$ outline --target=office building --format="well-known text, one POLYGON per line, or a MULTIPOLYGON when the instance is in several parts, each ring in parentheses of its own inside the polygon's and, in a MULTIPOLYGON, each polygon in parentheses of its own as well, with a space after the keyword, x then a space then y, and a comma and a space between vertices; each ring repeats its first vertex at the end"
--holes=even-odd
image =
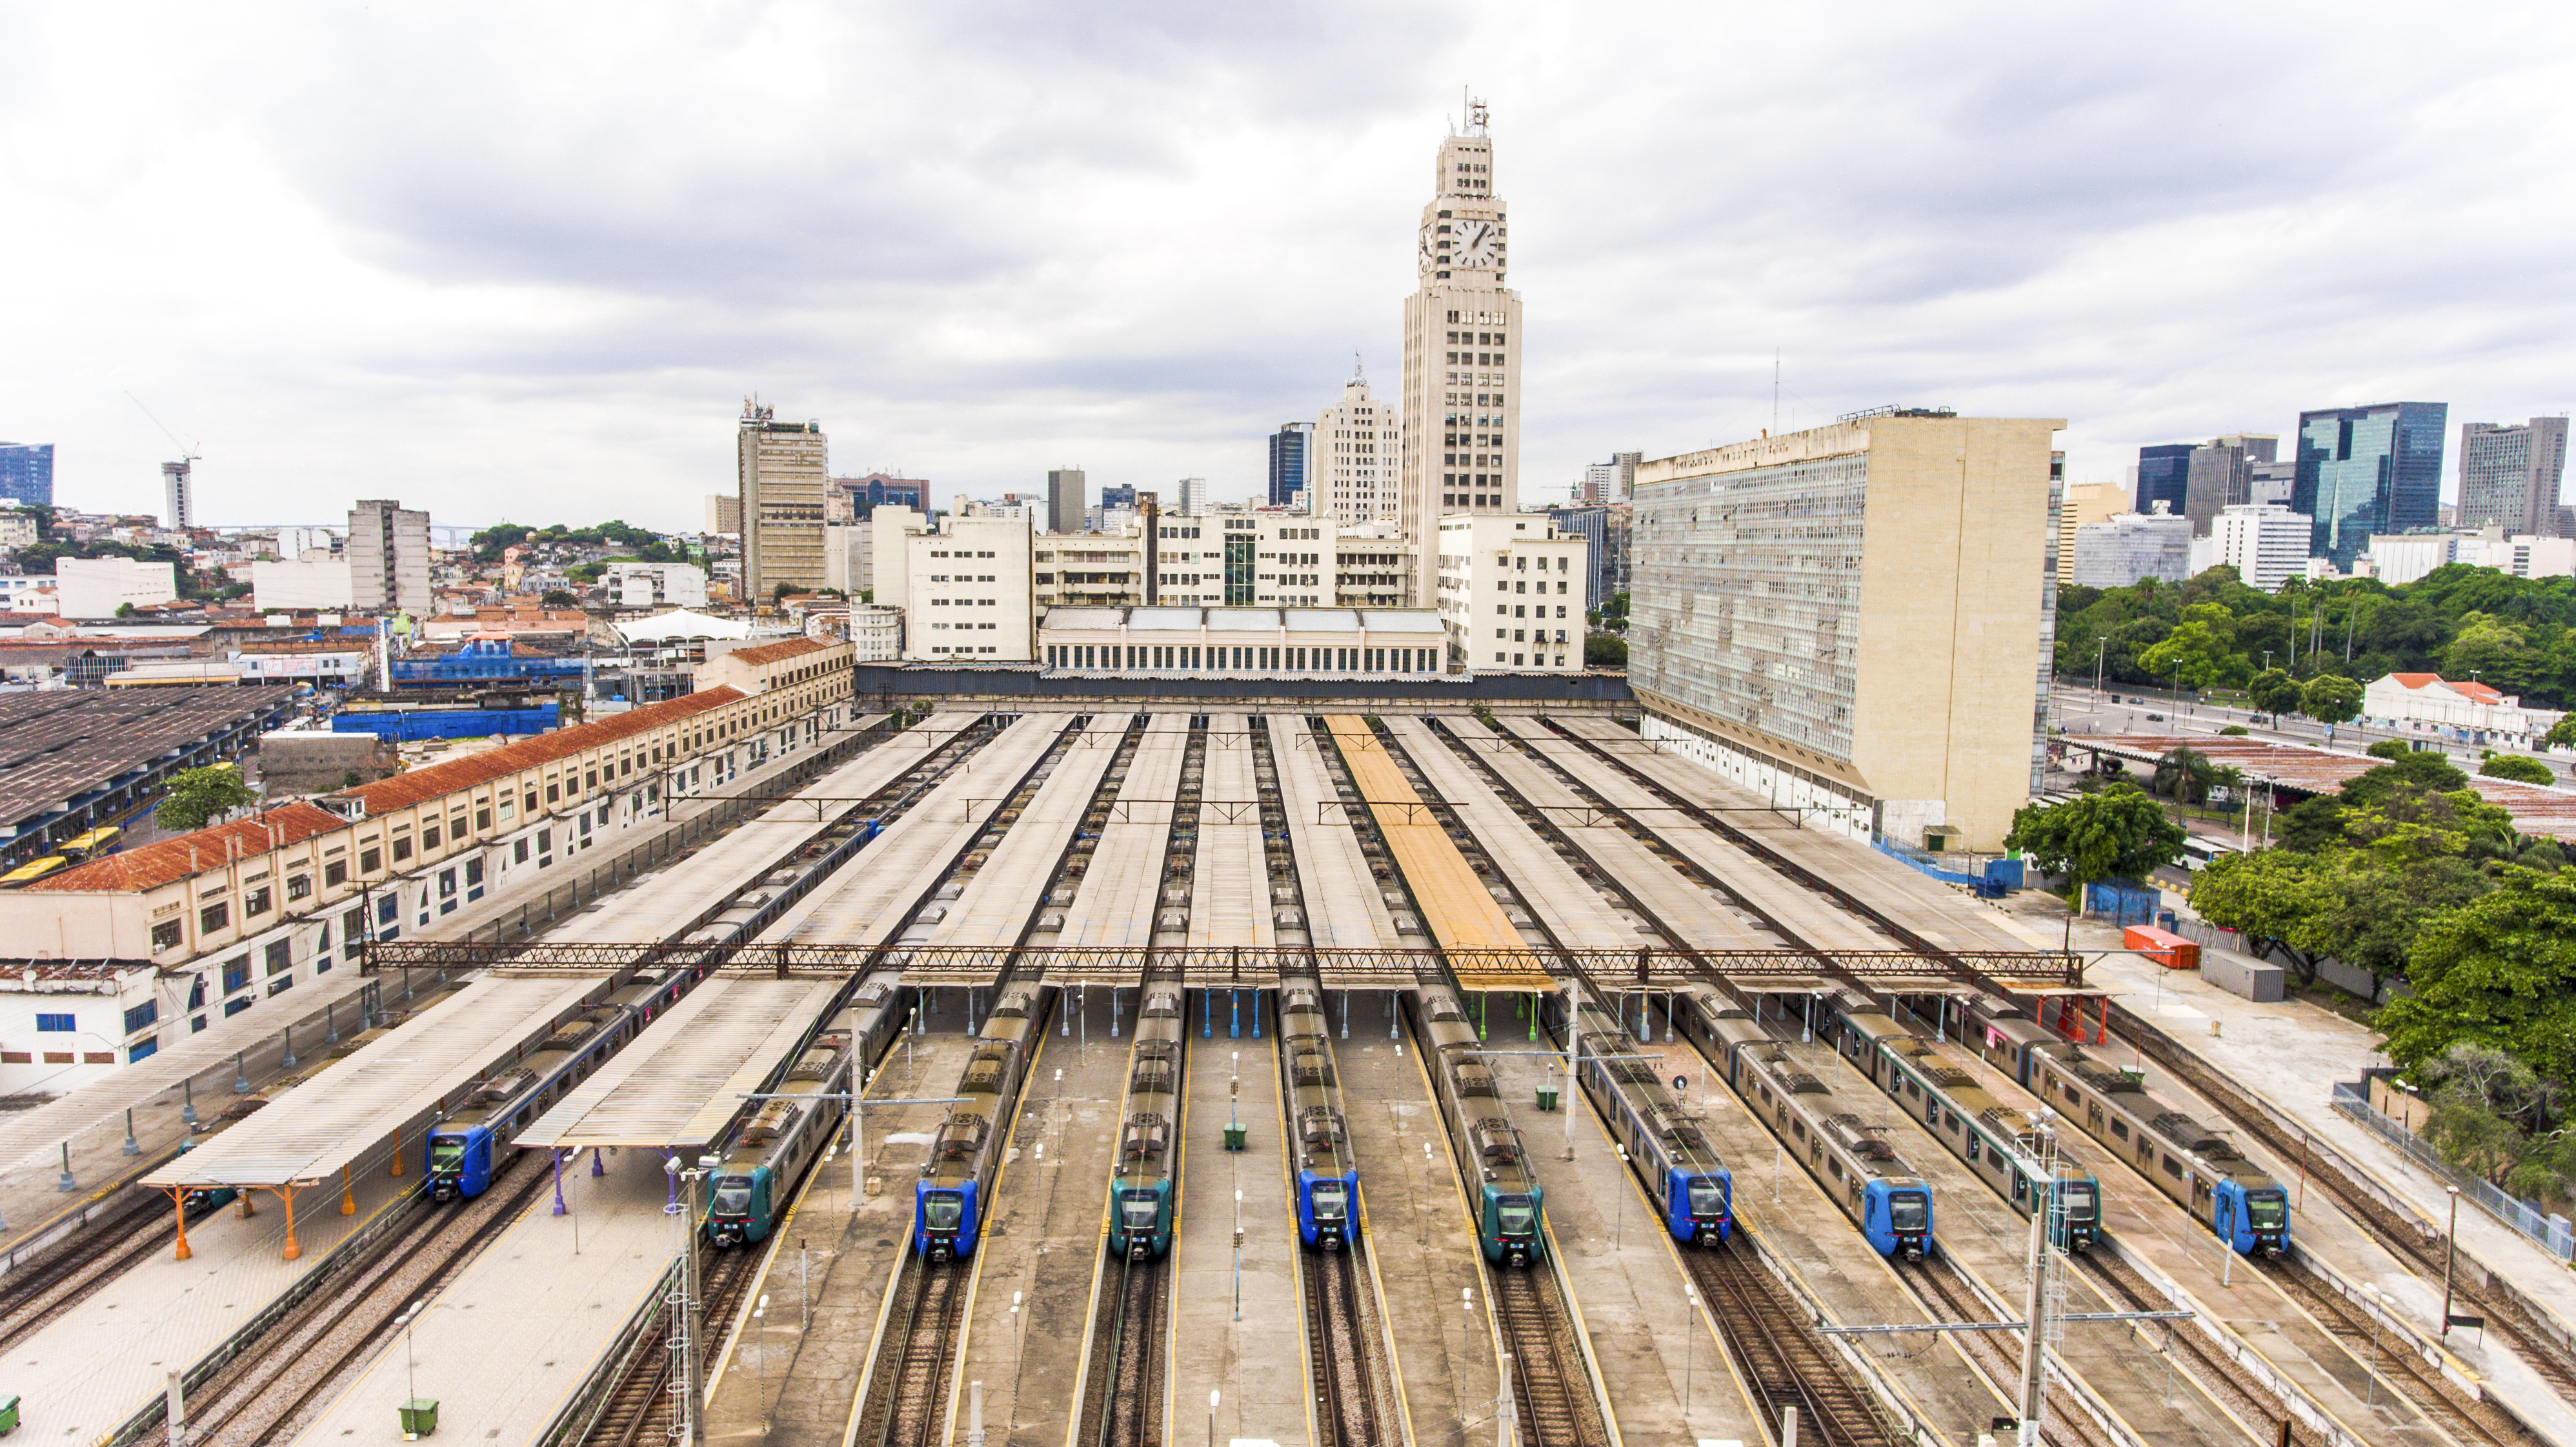
POLYGON ((2374 533, 2400 533, 2439 525, 2439 494, 2448 404, 2403 402, 2301 413, 2294 459, 2298 470, 2290 510, 2313 518, 2310 554, 2331 558, 2339 570, 2348 570, 2374 533))
POLYGON ((1813 429, 1642 463, 1637 475, 1629 668, 1647 735, 1825 827, 1919 843, 1935 828, 1964 849, 1997 849, 2045 763, 2044 625, 2047 615, 2053 420, 1964 418, 1937 411, 1885 409, 1813 429))
POLYGON ((2220 508, 2250 503, 2253 467, 2277 460, 2278 439, 2275 435, 2233 434, 2193 447, 2189 453, 2183 506, 2175 510, 2191 518, 2193 536, 2209 536, 2220 508))
POLYGON ((2193 444, 2169 444, 2141 447, 2134 474, 2131 512, 2151 514, 2161 511, 2179 515, 2186 515, 2190 461, 2193 444))
POLYGON ((2071 558, 2061 559, 2067 580, 2075 585, 2098 588, 2126 587, 2146 578, 2177 584, 2188 578, 2193 528, 2188 518, 2169 514, 2122 513, 2107 519, 2085 523, 2074 529, 2071 558))
POLYGON ((1442 519, 1435 537, 1436 606, 1457 671, 1578 673, 1584 668, 1585 621, 1582 594, 1589 574, 1588 549, 1583 538, 1558 533, 1544 515, 1458 515, 1442 519))
POLYGON ((258 560, 251 563, 252 603, 264 611, 340 610, 352 607, 355 594, 350 560, 316 549, 311 556, 278 561, 258 560))
POLYGON ((1308 511, 1337 525, 1382 523, 1401 525, 1396 479, 1402 441, 1395 407, 1373 399, 1366 379, 1355 377, 1346 382, 1339 399, 1323 411, 1314 425, 1308 511))
POLYGON ((827 486, 827 440, 817 422, 779 422, 772 407, 747 400, 738 425, 738 493, 742 526, 742 575, 746 600, 765 605, 782 591, 809 592, 826 586, 824 553, 827 486))
POLYGON ((49 507, 53 502, 54 444, 24 444, 0 442, 0 499, 49 507))
POLYGON ((738 494, 710 494, 705 496, 704 530, 707 534, 737 536, 741 533, 741 500, 738 494))
POLYGON ((2078 529, 2116 516, 2133 515, 2133 489, 2125 485, 2094 483, 2064 487, 2060 506, 2055 574, 2061 586, 2075 583, 2074 565, 2078 529))
POLYGON ((2568 418, 2540 417, 2518 425, 2463 423, 2460 435, 2458 526, 2464 529, 2502 528, 2510 532, 2545 535, 2557 532, 2557 508, 2566 455, 2568 418))
POLYGON ((1080 468, 1058 468, 1047 472, 1048 515, 1045 530, 1051 533, 1066 533, 1082 531, 1085 520, 1086 473, 1080 468))
POLYGON ((1613 595, 1629 590, 1629 559, 1633 509, 1623 502, 1551 508, 1546 516, 1558 535, 1583 538, 1587 547, 1586 610, 1600 610, 1613 595))
POLYGON ((2275 505, 2240 504, 2222 509, 2211 532, 2213 566, 2234 566, 2242 583, 2266 592, 2276 592, 2288 578, 2306 575, 2312 519, 2275 505))
POLYGON ((1206 477, 1184 477, 1176 483, 1178 504, 1176 515, 1191 518, 1205 517, 1209 509, 1209 485, 1206 477))
POLYGON ((60 616, 76 620, 104 620, 116 617, 121 607, 145 607, 177 600, 175 565, 168 562, 143 562, 122 556, 93 559, 60 558, 55 563, 55 578, 60 616))
POLYGON ((1034 531, 1030 514, 941 518, 934 527, 921 524, 919 514, 886 508, 871 521, 890 525, 877 531, 880 539, 899 540, 900 594, 888 588, 889 556, 879 555, 879 601, 900 599, 904 612, 904 658, 985 663, 1027 662, 1033 658, 1035 607, 1031 593, 1034 531))
MULTIPOLYGON (((1445 138, 1437 155, 1432 199, 1424 205, 1417 235, 1418 290, 1405 303, 1403 391, 1398 403, 1403 427, 1396 520, 1402 533, 1420 543, 1435 536, 1437 520, 1455 514, 1507 515, 1517 512, 1522 302, 1505 284, 1508 270, 1506 207, 1496 194, 1486 106, 1470 103, 1463 133, 1445 138)), ((1414 601, 1436 597, 1435 546, 1419 550, 1414 601)))
POLYGON ((1267 501, 1272 507, 1291 508, 1302 506, 1310 483, 1310 471, 1317 428, 1312 422, 1289 422, 1281 425, 1269 438, 1267 501))
POLYGON ((2295 492, 2297 471, 2296 460, 2280 459, 2269 461, 2254 461, 2249 466, 2248 496, 2243 500, 2252 504, 2289 506, 2295 492))
POLYGON ((891 506, 922 511, 926 506, 928 483, 925 479, 902 478, 879 472, 860 477, 830 479, 826 494, 826 523, 865 520, 877 506, 891 506))
POLYGON ((1638 452, 1613 453, 1609 462, 1587 466, 1579 487, 1578 502, 1597 504, 1628 501, 1632 495, 1636 468, 1643 455, 1638 452))
POLYGON ((161 463, 165 494, 165 517, 170 528, 184 530, 196 526, 191 460, 182 460, 161 463))
POLYGON ((350 571, 351 606, 366 612, 388 614, 398 611, 420 618, 432 609, 429 512, 403 509, 398 500, 361 500, 349 511, 347 542, 343 552, 350 571))
POLYGON ((1137 507, 1137 489, 1132 484, 1111 486, 1106 485, 1102 488, 1100 507, 1105 511, 1134 511, 1137 507))

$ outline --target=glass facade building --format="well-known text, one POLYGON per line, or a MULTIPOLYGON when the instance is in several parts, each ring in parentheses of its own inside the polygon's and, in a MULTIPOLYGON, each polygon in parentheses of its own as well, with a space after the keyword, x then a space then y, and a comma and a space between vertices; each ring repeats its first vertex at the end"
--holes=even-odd
POLYGON ((1586 610, 1600 610, 1612 596, 1629 589, 1629 550, 1632 512, 1630 506, 1620 504, 1550 509, 1548 516, 1558 535, 1583 537, 1588 544, 1586 610))
POLYGON ((2311 556, 2329 557, 2344 571, 2368 548, 2371 533, 2398 533, 2439 526, 2439 497, 2448 404, 2401 402, 2362 407, 2301 412, 2291 510, 2312 518, 2311 556))
POLYGON ((2163 511, 2182 516, 2187 510, 2189 477, 2194 444, 2173 444, 2142 447, 2139 454, 2138 473, 2133 510, 2141 515, 2157 512, 2156 503, 2165 503, 2163 511))
POLYGON ((1290 422, 1282 425, 1269 439, 1268 504, 1277 507, 1290 506, 1309 485, 1311 458, 1316 425, 1309 422, 1290 422))
POLYGON ((53 502, 53 478, 54 444, 31 445, 0 442, 0 498, 27 504, 50 506, 53 502))

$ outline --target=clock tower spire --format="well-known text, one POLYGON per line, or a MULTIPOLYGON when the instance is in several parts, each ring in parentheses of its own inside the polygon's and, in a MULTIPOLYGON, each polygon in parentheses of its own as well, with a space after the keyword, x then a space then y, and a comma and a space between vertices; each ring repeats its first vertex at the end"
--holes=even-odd
POLYGON ((1517 512, 1517 465, 1521 346, 1521 300, 1507 286, 1507 208, 1495 193, 1493 148, 1485 103, 1469 98, 1463 129, 1445 138, 1437 153, 1432 199, 1423 208, 1417 239, 1418 291, 1406 301, 1399 526, 1415 546, 1414 605, 1432 606, 1437 598, 1438 519, 1445 515, 1517 512))

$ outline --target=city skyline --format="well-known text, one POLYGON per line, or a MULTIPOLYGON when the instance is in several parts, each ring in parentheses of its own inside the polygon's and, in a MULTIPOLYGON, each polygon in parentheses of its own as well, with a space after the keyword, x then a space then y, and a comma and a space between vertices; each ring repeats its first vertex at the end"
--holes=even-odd
POLYGON ((2291 427, 2299 411, 2408 395, 2448 401, 2454 418, 2510 420, 2567 411, 2576 389, 2546 220, 2480 221, 2568 128, 2551 103, 2563 48, 2502 17, 2445 17, 2393 68, 2357 26, 2317 37, 2286 17, 2230 16, 2223 38, 2239 51, 2306 57, 2276 84, 2245 89, 2160 63, 2212 38, 2196 21, 2123 18, 2124 43, 2034 89, 2020 80, 2042 54, 2080 53, 2111 12, 2067 12, 1983 38, 1929 17, 1895 20, 1841 98, 1762 78, 1712 99, 1686 62, 1755 45, 1786 58, 1838 53, 1830 18, 1423 11, 1390 24, 1425 43, 1311 86, 1300 48, 1323 45, 1304 21, 1193 16, 1144 48, 1051 22, 991 40, 965 17, 850 17, 786 6, 732 30, 634 26, 610 56, 564 74, 519 68, 586 20, 496 13, 496 35, 419 17, 354 16, 283 46, 267 21, 227 28, 182 10, 111 53, 81 45, 82 12, 37 6, 0 23, 30 82, 10 103, 26 146, 0 167, 18 226, 0 256, 30 277, 0 436, 58 444, 61 497, 98 510, 155 511, 170 443, 121 393, 132 390, 193 439, 207 521, 275 521, 317 493, 400 492, 464 522, 546 511, 686 527, 730 472, 717 410, 753 390, 844 441, 838 472, 897 456, 953 493, 1030 491, 1068 455, 1102 478, 1146 483, 1206 474, 1218 500, 1262 491, 1269 433, 1328 399, 1354 351, 1392 380, 1423 152, 1462 120, 1461 81, 1492 101, 1520 226, 1512 285, 1547 301, 1527 339, 1522 500, 1551 501, 1614 447, 1664 454, 1769 428, 1776 349, 1784 431, 1889 401, 2068 416, 2069 480, 2116 480, 2140 444, 2291 427), (962 40, 979 55, 937 77, 964 105, 923 107, 915 82, 845 88, 836 77, 862 53, 925 54, 962 40), (1243 233, 1241 213, 1294 218, 1243 233), (1641 48, 1673 62, 1632 75, 1641 48), (147 224, 177 204, 195 225, 147 224), (2452 104, 2471 72, 2482 104, 2452 104))

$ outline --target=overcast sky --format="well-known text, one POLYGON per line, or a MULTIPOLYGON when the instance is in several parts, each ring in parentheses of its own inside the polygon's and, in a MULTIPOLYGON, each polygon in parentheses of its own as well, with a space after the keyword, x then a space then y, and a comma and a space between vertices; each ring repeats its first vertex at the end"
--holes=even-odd
POLYGON ((627 521, 693 529, 706 493, 733 488, 733 420, 746 393, 825 426, 835 473, 903 469, 947 497, 1038 490, 1050 465, 1149 486, 1200 473, 1222 499, 1258 489, 1273 427, 1318 413, 1354 365, 1394 394, 1416 219, 1463 85, 1488 99, 1526 324, 1522 497, 1542 501, 1614 449, 1660 454, 1748 437, 1772 422, 1775 349, 1784 428, 1887 402, 2064 419, 2073 480, 2118 480, 2140 444, 2293 429, 2300 407, 2440 400, 2461 420, 2517 420, 2574 403, 2576 12, 2564 6, 2175 6, 1050 4, 0 5, 0 439, 58 444, 57 499, 77 507, 154 510, 168 442, 128 393, 201 448, 201 516, 212 523, 337 521, 353 497, 397 496, 443 523, 627 521))

